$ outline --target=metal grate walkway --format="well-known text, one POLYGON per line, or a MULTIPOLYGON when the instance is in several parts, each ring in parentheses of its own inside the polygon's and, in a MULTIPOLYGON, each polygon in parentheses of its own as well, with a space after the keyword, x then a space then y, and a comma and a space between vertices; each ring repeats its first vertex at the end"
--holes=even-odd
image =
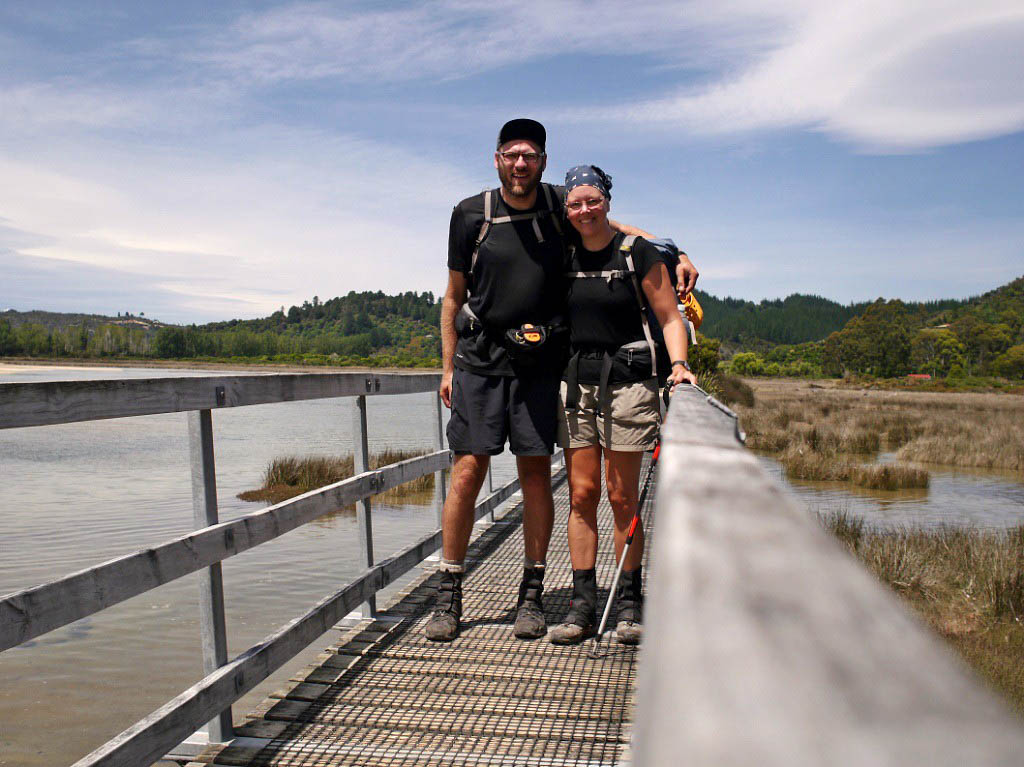
MULTIPOLYGON (((452 644, 432 643, 422 637, 422 624, 428 614, 437 577, 432 568, 382 613, 382 620, 370 623, 327 651, 317 666, 306 669, 282 697, 269 699, 243 727, 236 728, 237 739, 222 751, 199 758, 213 764, 258 767, 341 765, 434 765, 532 767, 615 765, 627 760, 637 651, 606 640, 607 656, 594 660, 587 657, 586 646, 557 647, 542 639, 526 643, 511 635, 517 587, 522 571, 521 505, 480 534, 470 547, 464 590, 463 631, 452 644)), ((571 592, 571 573, 565 536, 568 507, 568 489, 564 482, 555 491, 555 524, 545 582, 545 611, 549 626, 558 623, 566 613, 571 592)), ((601 541, 598 568, 602 607, 614 573, 610 508, 604 498, 598 512, 601 541)), ((654 492, 650 492, 643 517, 650 536, 654 492)))

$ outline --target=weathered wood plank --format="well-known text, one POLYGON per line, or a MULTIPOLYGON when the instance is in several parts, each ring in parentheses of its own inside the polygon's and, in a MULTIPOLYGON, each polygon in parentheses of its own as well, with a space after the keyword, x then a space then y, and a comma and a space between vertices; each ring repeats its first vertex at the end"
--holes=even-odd
POLYGON ((214 525, 177 538, 153 548, 133 553, 32 588, 0 598, 0 650, 9 648, 161 585, 278 537, 306 523, 361 499, 447 467, 450 461, 448 451, 438 451, 347 479, 235 520, 214 525))
MULTIPOLYGON (((354 470, 361 473, 369 470, 368 428, 365 395, 357 395, 352 412, 353 458, 354 470)), ((373 545, 372 504, 368 497, 358 501, 357 512, 357 523, 359 542, 359 547, 363 554, 363 566, 372 567, 374 563, 373 545)), ((372 597, 360 609, 363 617, 370 618, 376 615, 376 597, 372 597)))
POLYGON ((441 375, 433 373, 367 373, 326 373, 160 378, 132 380, 76 381, 0 384, 0 429, 34 426, 154 414, 358 395, 383 395, 436 391, 441 375))
MULTIPOLYGON (((430 553, 439 547, 441 532, 437 531, 425 536, 396 555, 382 561, 336 593, 322 600, 305 614, 295 619, 257 645, 249 649, 101 747, 77 762, 73 767, 132 767, 153 762, 195 731, 214 714, 237 700, 331 628, 357 605, 417 565, 430 553)), ((476 513, 478 517, 487 512, 478 505, 476 513)))
POLYGON ((755 457, 738 444, 732 419, 708 407, 693 390, 678 393, 668 415, 657 488, 657 529, 640 672, 634 746, 636 764, 751 765, 995 765, 1019 763, 1024 752, 1024 728, 877 580, 836 544, 797 501, 765 473, 755 457))

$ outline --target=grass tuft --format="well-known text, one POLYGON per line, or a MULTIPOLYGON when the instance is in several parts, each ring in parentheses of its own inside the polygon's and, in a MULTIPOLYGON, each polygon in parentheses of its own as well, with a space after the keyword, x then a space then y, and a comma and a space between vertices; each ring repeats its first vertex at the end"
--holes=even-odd
POLYGON ((720 375, 721 399, 728 405, 738 404, 750 408, 754 407, 755 399, 753 389, 741 379, 739 377, 727 375, 720 375))
MULTIPOLYGON (((263 483, 260 488, 239 493, 238 498, 244 501, 263 501, 277 503, 307 492, 350 478, 354 475, 354 460, 352 455, 336 456, 287 456, 273 459, 264 472, 263 483)), ((375 496, 380 499, 428 503, 434 487, 434 474, 428 474, 375 496)), ((422 455, 429 451, 406 451, 388 449, 370 456, 370 468, 375 469, 422 455)))
POLYGON ((856 553, 859 549, 865 532, 865 521, 861 518, 845 512, 839 512, 834 514, 820 515, 820 519, 824 526, 852 552, 856 553))
POLYGON ((724 396, 721 382, 719 374, 714 371, 702 371, 697 374, 697 385, 706 392, 717 399, 722 400, 724 396))
POLYGON ((870 489, 893 490, 915 488, 928 488, 930 479, 928 472, 922 469, 896 464, 877 464, 852 467, 849 478, 852 483, 858 486, 870 489))
POLYGON ((820 516, 823 524, 883 582, 899 594, 1021 713, 1024 714, 1024 666, 1019 662, 1024 652, 1024 527, 998 531, 946 527, 933 529, 911 528, 881 531, 868 528, 863 520, 842 512, 820 516))

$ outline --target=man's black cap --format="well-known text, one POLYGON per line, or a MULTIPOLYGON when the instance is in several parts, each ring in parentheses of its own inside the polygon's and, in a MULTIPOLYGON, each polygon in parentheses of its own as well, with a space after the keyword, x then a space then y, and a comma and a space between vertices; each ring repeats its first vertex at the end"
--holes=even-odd
POLYGON ((527 140, 537 145, 541 152, 545 152, 546 136, 546 130, 542 124, 529 118, 516 118, 505 123, 499 133, 497 144, 498 149, 507 142, 517 140, 527 140))

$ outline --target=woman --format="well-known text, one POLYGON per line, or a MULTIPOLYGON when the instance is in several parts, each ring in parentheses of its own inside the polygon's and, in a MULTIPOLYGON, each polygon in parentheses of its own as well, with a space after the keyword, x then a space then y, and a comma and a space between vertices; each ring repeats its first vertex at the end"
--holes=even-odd
MULTIPOLYGON (((655 447, 660 419, 658 382, 651 361, 652 347, 644 324, 645 312, 638 290, 660 324, 673 367, 667 385, 697 381, 688 366, 686 335, 667 268, 655 248, 640 237, 630 246, 624 235, 613 231, 608 222, 611 178, 596 166, 577 166, 566 173, 566 213, 579 238, 571 253, 568 313, 573 354, 564 376, 562 394, 565 407, 559 439, 565 450, 571 496, 568 537, 573 573, 573 596, 564 622, 551 630, 549 640, 556 644, 574 644, 594 634, 598 623, 595 567, 598 537, 596 518, 603 460, 608 494, 615 521, 614 544, 618 562, 638 500, 639 478, 643 453, 655 447)), ((638 644, 641 634, 643 529, 639 527, 630 548, 617 595, 617 638, 624 644, 638 644)))

